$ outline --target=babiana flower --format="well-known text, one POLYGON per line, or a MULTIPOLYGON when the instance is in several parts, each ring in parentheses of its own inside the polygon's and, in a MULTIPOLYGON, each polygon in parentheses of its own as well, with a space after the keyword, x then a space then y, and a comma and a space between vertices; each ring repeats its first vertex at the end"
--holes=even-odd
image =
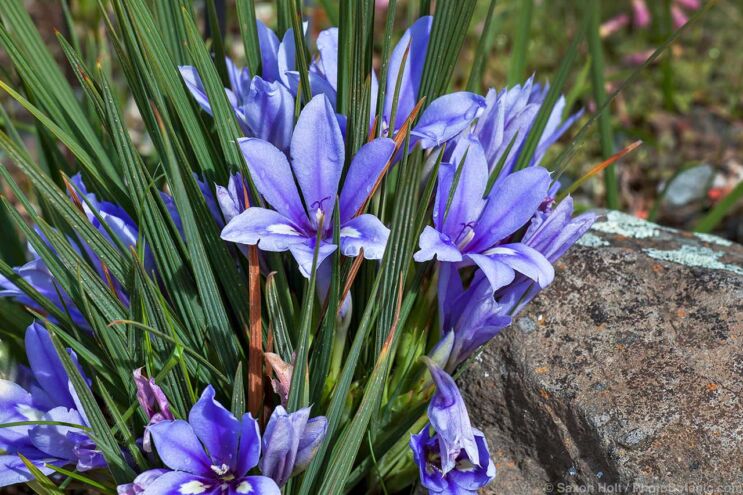
MULTIPOLYGON (((257 465, 261 452, 261 439, 257 421, 247 412, 239 420, 214 399, 214 389, 209 385, 189 413, 188 420, 171 420, 161 421, 149 427, 157 454, 168 470, 143 473, 135 483, 147 495, 224 493, 267 495, 280 495, 280 489, 273 479, 264 476, 248 475, 249 471, 257 465)), ((136 489, 125 484, 124 490, 136 489)))
MULTIPOLYGON (((0 428, 0 487, 34 480, 34 476, 28 469, 19 455, 23 456, 46 475, 54 472, 48 465, 61 467, 72 465, 79 471, 86 471, 107 466, 104 458, 86 432, 90 425, 79 400, 46 329, 34 322, 26 330, 24 343, 30 368, 21 384, 0 379, 0 424, 33 421, 66 423, 70 425, 38 424, 0 428)), ((74 352, 68 349, 71 360, 82 372, 74 352)))
MULTIPOLYGON (((524 143, 532 131, 538 113, 543 104, 549 89, 549 85, 541 85, 534 82, 534 75, 523 84, 500 90, 490 88, 485 99, 486 105, 480 117, 471 129, 471 133, 478 138, 482 146, 489 169, 491 172, 501 160, 507 149, 511 146, 498 178, 502 180, 510 174, 522 152, 524 143)), ((566 102, 564 96, 560 96, 555 104, 539 139, 537 147, 529 165, 539 165, 546 152, 567 130, 583 114, 582 110, 563 120, 566 102)), ((460 139, 467 139, 465 134, 460 139)))
POLYGON ((452 162, 441 165, 433 214, 434 227, 426 226, 420 237, 420 250, 413 255, 416 261, 421 262, 437 258, 439 262, 476 264, 489 280, 494 291, 510 283, 518 272, 537 282, 540 287, 546 287, 554 278, 554 269, 547 259, 535 249, 521 242, 510 242, 509 238, 529 221, 547 196, 550 180, 549 172, 541 167, 530 167, 511 174, 495 185, 485 198, 485 192, 488 179, 488 166, 482 146, 476 137, 470 136, 465 140, 459 141, 453 153, 452 162), (453 192, 454 178, 461 166, 458 184, 453 192))
POLYGON ((429 422, 420 433, 411 436, 410 444, 415 462, 419 469, 421 485, 431 493, 438 493, 450 495, 463 494, 475 494, 495 477, 496 469, 489 452, 486 439, 480 431, 472 427, 466 407, 454 380, 445 372, 430 360, 425 360, 436 388, 428 408, 429 422))
POLYGON ((338 247, 333 242, 333 214, 340 215, 340 250, 346 256, 357 256, 363 247, 365 259, 382 259, 389 231, 377 218, 370 214, 355 215, 366 200, 394 150, 394 142, 387 138, 378 138, 362 146, 352 160, 339 195, 340 178, 345 158, 345 144, 333 109, 324 95, 317 95, 307 104, 298 119, 291 141, 291 165, 284 154, 272 144, 256 138, 240 139, 239 144, 257 189, 273 209, 251 207, 232 219, 222 231, 222 239, 240 244, 255 245, 265 251, 290 251, 304 276, 309 278, 319 230, 318 265, 338 247), (339 205, 338 212, 333 213, 337 196, 339 205), (302 193, 301 199, 295 183, 295 178, 302 193))
MULTIPOLYGON (((117 241, 128 248, 136 246, 139 233, 137 225, 127 212, 117 205, 107 201, 99 200, 95 194, 89 193, 79 173, 71 178, 70 182, 74 185, 77 202, 82 208, 89 222, 113 245, 117 241), (110 236, 108 229, 116 236, 115 240, 110 236)), ((90 327, 82 312, 55 279, 46 264, 33 249, 29 249, 33 258, 24 265, 14 268, 14 272, 33 287, 37 291, 54 303, 61 311, 68 314, 76 325, 88 331, 90 327)), ((21 290, 9 279, 0 274, 0 297, 10 297, 37 311, 43 312, 43 308, 21 290)), ((102 280, 108 280, 98 257, 82 239, 69 239, 71 246, 79 252, 81 245, 86 254, 93 262, 93 266, 99 274, 102 280)), ((110 279, 115 286, 118 297, 124 302, 128 303, 128 297, 123 291, 118 281, 110 279)))

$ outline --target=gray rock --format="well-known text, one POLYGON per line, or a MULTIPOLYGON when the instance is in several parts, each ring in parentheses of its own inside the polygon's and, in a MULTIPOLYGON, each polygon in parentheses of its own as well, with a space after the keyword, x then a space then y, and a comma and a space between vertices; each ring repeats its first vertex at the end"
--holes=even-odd
POLYGON ((663 199, 663 205, 672 208, 683 206, 695 201, 698 201, 704 198, 711 183, 715 172, 714 168, 708 164, 702 164, 683 171, 676 176, 669 184, 665 195, 663 199))
POLYGON ((485 493, 510 494, 578 493, 743 493, 743 247, 712 236, 701 236, 665 228, 610 211, 594 229, 558 263, 556 281, 535 300, 519 319, 488 346, 460 380, 474 424, 487 434, 499 475, 485 493))

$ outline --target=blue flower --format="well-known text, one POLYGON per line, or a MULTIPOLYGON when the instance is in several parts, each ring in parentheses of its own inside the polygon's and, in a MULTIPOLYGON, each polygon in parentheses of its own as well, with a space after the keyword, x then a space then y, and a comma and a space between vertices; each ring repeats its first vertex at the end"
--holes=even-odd
MULTIPOLYGON (((46 330, 35 322, 26 329, 25 346, 32 373, 25 388, 20 384, 0 379, 0 424, 29 421, 50 421, 67 423, 83 427, 48 425, 31 425, 0 428, 0 483, 0 487, 35 479, 18 455, 23 455, 44 473, 49 475, 54 471, 45 464, 58 466, 75 465, 78 472, 105 467, 104 458, 84 430, 89 424, 75 392, 46 330)), ((77 365, 76 353, 68 350, 73 362, 77 365)))
MULTIPOLYGON (((491 88, 486 97, 486 107, 471 131, 481 142, 487 162, 491 170, 497 164, 515 136, 515 140, 499 175, 499 180, 510 174, 523 149, 523 145, 535 122, 537 114, 543 103, 549 88, 548 84, 543 87, 534 83, 533 76, 522 85, 517 85, 509 89, 504 89, 499 92, 491 88)), ((530 165, 538 165, 549 147, 556 142, 567 129, 582 115, 582 110, 563 121, 562 116, 565 109, 565 98, 561 96, 553 108, 539 141, 530 165)))
MULTIPOLYGON (((230 85, 225 91, 244 135, 266 140, 283 151, 288 150, 294 122, 294 110, 296 89, 292 95, 291 87, 293 79, 288 73, 295 69, 294 40, 292 28, 287 31, 281 44, 274 32, 257 20, 260 50, 262 59, 262 75, 251 75, 247 68, 238 68, 231 60, 226 59, 230 85)), ((180 73, 193 97, 203 110, 212 115, 211 106, 201 79, 196 68, 192 66, 180 66, 180 73)))
MULTIPOLYGON (((214 389, 209 385, 191 410, 187 421, 183 420, 161 421, 149 427, 159 457, 169 470, 165 472, 150 473, 143 487, 141 479, 137 485, 146 495, 187 494, 203 494, 227 492, 236 494, 279 495, 281 490, 272 479, 264 476, 248 476, 248 472, 257 465, 261 451, 261 440, 257 421, 247 412, 239 420, 214 399, 214 389)), ((121 488, 136 490, 128 485, 121 488)))
MULTIPOLYGON (((126 248, 136 247, 139 235, 139 229, 128 213, 116 204, 98 199, 94 193, 88 191, 79 173, 71 178, 71 182, 74 186, 73 200, 81 206, 88 220, 111 244, 116 245, 118 241, 126 248)), ((83 314, 57 282, 42 259, 30 248, 33 259, 24 265, 13 269, 16 274, 53 303, 63 312, 69 314, 74 324, 88 331, 91 329, 83 314)), ((0 297, 12 297, 20 303, 30 307, 39 312, 45 312, 36 302, 23 292, 9 279, 0 275, 0 297)), ((102 279, 109 283, 109 279, 104 272, 102 263, 96 254, 81 238, 69 239, 70 245, 79 253, 81 246, 88 258, 93 261, 92 265, 102 279)), ((110 282, 114 284, 117 295, 124 304, 128 305, 128 298, 118 281, 112 278, 110 282)), ((152 268, 151 255, 147 254, 144 262, 148 269, 152 268)))
POLYGON ((554 269, 547 259, 535 249, 521 242, 510 242, 509 238, 532 218, 547 195, 550 182, 550 174, 542 167, 532 167, 510 174, 494 186, 488 196, 484 197, 488 176, 488 167, 483 148, 475 136, 469 136, 457 143, 452 155, 452 163, 442 163, 439 173, 433 216, 434 227, 427 226, 419 238, 420 250, 413 256, 418 263, 435 258, 442 262, 475 264, 481 269, 490 282, 492 289, 496 290, 510 283, 518 272, 537 282, 540 287, 546 287, 554 278, 554 269), (450 194, 458 166, 462 168, 457 186, 450 198, 450 194))
POLYGON ((490 456, 484 435, 478 430, 472 427, 463 399, 453 379, 430 360, 425 360, 436 386, 436 391, 428 407, 428 414, 430 425, 426 425, 419 434, 411 436, 410 444, 415 462, 418 466, 422 486, 428 489, 429 493, 456 494, 475 494, 495 477, 495 466, 490 456), (434 430, 433 436, 430 429, 434 430))
POLYGON ((290 414, 281 406, 277 406, 274 410, 265 429, 263 437, 263 455, 259 463, 260 471, 282 487, 291 476, 300 472, 306 468, 324 439, 327 428, 327 418, 320 416, 310 419, 310 407, 304 408, 290 414))
MULTIPOLYGON (((263 140, 252 138, 241 139, 239 143, 256 187, 273 209, 251 207, 232 219, 222 231, 222 239, 240 244, 255 245, 266 251, 290 251, 296 260, 303 275, 309 278, 318 230, 322 224, 318 253, 318 266, 338 247, 332 243, 333 212, 345 158, 345 146, 337 120, 330 103, 324 95, 317 95, 305 106, 297 122, 291 142, 291 167, 285 155, 273 145, 263 140), (295 177, 302 193, 301 199, 295 183, 295 177)), ((382 259, 389 231, 377 218, 370 214, 356 215, 372 190, 394 150, 394 142, 386 138, 378 138, 362 146, 352 161, 339 195, 340 251, 347 256, 357 256, 363 247, 366 259, 382 259)))
MULTIPOLYGON (((388 71, 385 83, 385 98, 383 104, 383 126, 389 137, 393 137, 400 129, 420 99, 421 80, 425 63, 433 18, 429 15, 420 18, 407 29, 391 53, 388 65, 388 71), (392 114, 398 78, 400 78, 399 93, 396 112, 392 114), (403 60, 409 45, 410 49, 403 66, 403 60)), ((411 146, 419 143, 423 149, 428 149, 439 145, 455 137, 468 127, 486 107, 485 98, 470 92, 455 92, 437 98, 428 105, 411 131, 411 146)), ((337 90, 338 54, 338 28, 332 28, 320 33, 317 42, 319 56, 311 67, 311 74, 318 74, 326 79, 334 94, 337 90)), ((378 82, 375 72, 371 70, 371 120, 375 117, 378 88, 378 82)))

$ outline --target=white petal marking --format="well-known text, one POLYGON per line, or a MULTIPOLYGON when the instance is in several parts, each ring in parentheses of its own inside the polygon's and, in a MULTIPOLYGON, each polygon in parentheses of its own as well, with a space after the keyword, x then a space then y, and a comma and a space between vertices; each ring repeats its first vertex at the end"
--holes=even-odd
POLYGON ((353 238, 356 239, 361 237, 361 236, 360 232, 356 229, 355 228, 346 226, 347 227, 343 227, 340 231, 340 236, 343 237, 353 238))
POLYGON ((274 234, 289 235, 299 236, 301 234, 291 226, 286 224, 274 224, 269 226, 265 229, 269 232, 274 234))
POLYGON ((196 480, 193 480, 183 484, 179 488, 179 493, 186 495, 196 495, 201 494, 207 491, 210 487, 201 482, 196 480))
POLYGON ((236 487, 236 492, 242 494, 248 494, 253 492, 254 491, 251 484, 247 481, 243 481, 236 487))

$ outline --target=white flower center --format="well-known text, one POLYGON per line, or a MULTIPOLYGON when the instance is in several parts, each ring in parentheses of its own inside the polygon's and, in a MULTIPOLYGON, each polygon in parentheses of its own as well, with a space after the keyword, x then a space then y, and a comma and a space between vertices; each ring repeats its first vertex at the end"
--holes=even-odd
POLYGON ((215 465, 211 465, 210 467, 211 469, 216 475, 221 476, 225 475, 229 470, 229 466, 225 465, 227 464, 223 464, 219 466, 215 465))

